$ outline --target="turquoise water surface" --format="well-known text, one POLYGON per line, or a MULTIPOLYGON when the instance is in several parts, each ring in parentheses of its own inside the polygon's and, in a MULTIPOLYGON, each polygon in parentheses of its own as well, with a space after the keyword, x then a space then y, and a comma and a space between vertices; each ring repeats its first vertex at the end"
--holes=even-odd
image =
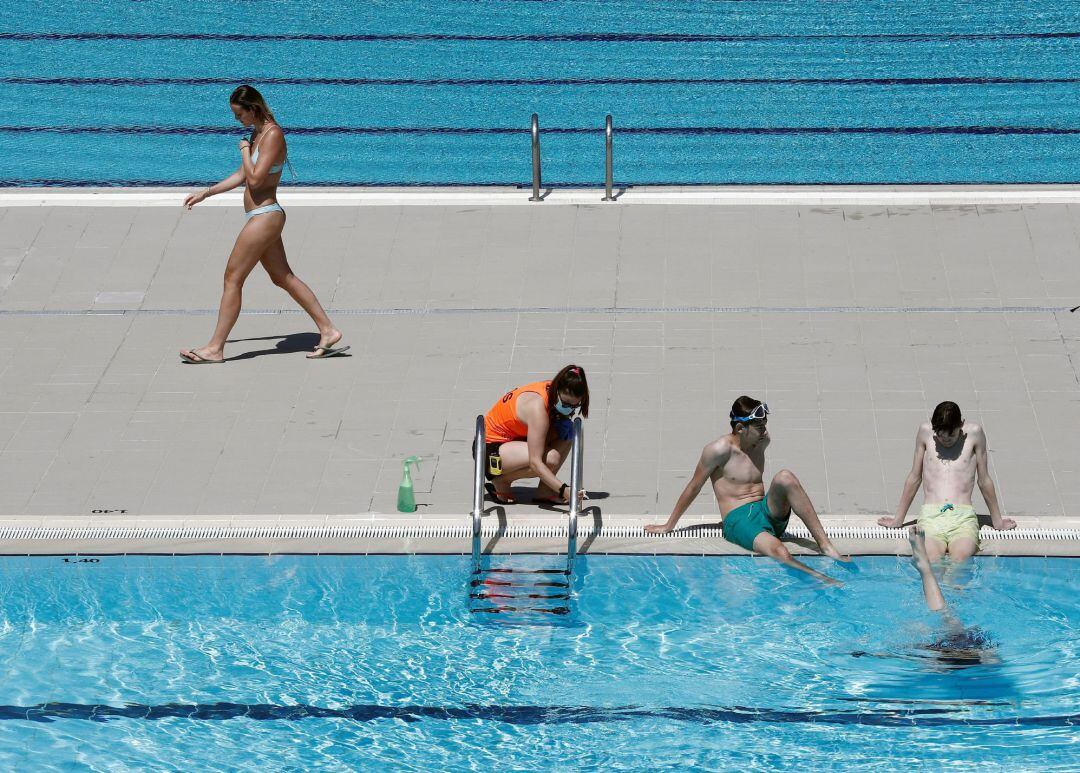
POLYGON ((297 185, 524 184, 530 180, 529 116, 539 113, 543 134, 544 180, 552 185, 603 183, 603 120, 609 112, 616 123, 616 184, 678 183, 999 182, 1080 182, 1080 4, 1032 0, 971 0, 894 2, 845 0, 633 2, 613 0, 391 2, 249 3, 111 2, 6 4, 0 20, 0 185, 200 185, 225 177, 238 163, 238 130, 226 103, 231 89, 245 81, 263 90, 287 131, 297 185))
MULTIPOLYGON (((811 563, 846 579, 843 588, 829 589, 760 558, 586 556, 578 560, 566 614, 477 614, 477 590, 499 591, 504 585, 472 586, 469 559, 457 556, 185 557, 105 557, 81 564, 76 557, 2 558, 0 568, 0 760, 6 769, 33 767, 146 770, 183 763, 184 769, 519 769, 596 767, 641 770, 671 766, 710 769, 880 769, 882 765, 1021 770, 1067 770, 1080 766, 1079 638, 1076 559, 977 558, 969 569, 944 578, 945 593, 979 647, 976 653, 942 652, 943 622, 925 609, 914 569, 896 557, 859 558, 851 570, 814 558, 811 563)), ((502 567, 559 567, 557 556, 498 559, 502 567)), ((561 593, 552 584, 536 594, 561 593)))

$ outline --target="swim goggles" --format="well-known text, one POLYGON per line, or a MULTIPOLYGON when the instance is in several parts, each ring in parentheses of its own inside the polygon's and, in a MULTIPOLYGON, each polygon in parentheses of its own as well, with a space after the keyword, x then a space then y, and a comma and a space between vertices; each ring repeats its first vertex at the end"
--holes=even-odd
POLYGON ((730 420, 738 422, 748 422, 754 420, 765 420, 769 413, 769 409, 767 403, 761 403, 746 416, 735 416, 733 411, 730 415, 730 420))

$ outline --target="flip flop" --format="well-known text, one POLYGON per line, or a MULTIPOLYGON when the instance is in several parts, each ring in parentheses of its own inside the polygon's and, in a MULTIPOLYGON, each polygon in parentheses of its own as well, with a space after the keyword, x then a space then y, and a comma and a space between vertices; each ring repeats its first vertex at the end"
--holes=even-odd
MULTIPOLYGON (((533 504, 557 505, 565 505, 569 504, 558 497, 544 496, 540 497, 534 497, 532 501, 533 504)), ((584 500, 589 498, 587 493, 583 493, 581 498, 584 500)))
POLYGON ((186 355, 181 352, 180 356, 184 364, 190 364, 194 365, 205 364, 223 364, 225 359, 215 360, 203 357, 196 352, 197 347, 188 350, 190 354, 186 355))
POLYGON ((325 359, 339 355, 349 350, 352 346, 346 346, 338 348, 333 348, 333 345, 324 346, 320 345, 315 348, 312 354, 307 355, 307 359, 325 359), (324 353, 319 354, 320 350, 324 353))
POLYGON ((502 505, 513 505, 518 503, 513 496, 500 494, 492 482, 485 482, 485 489, 490 498, 496 503, 502 505))

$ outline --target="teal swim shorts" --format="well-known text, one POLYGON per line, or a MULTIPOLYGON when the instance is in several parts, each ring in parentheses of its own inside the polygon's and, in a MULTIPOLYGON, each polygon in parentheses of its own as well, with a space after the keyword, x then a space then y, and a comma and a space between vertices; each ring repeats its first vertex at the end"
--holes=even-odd
POLYGON ((725 539, 748 550, 753 552, 753 543, 758 534, 766 532, 779 538, 784 532, 788 524, 789 518, 775 519, 769 513, 766 499, 745 504, 729 512, 722 522, 722 532, 725 539))

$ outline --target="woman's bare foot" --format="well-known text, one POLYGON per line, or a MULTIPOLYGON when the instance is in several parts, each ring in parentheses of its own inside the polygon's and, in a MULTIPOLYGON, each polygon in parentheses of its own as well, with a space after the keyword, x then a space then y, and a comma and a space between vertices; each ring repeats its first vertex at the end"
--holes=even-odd
POLYGON ((214 349, 210 347, 203 347, 184 350, 180 350, 180 356, 184 359, 190 362, 221 362, 224 360, 223 349, 214 349))
POLYGON ((342 339, 343 335, 340 331, 335 328, 330 328, 324 331, 320 331, 320 337, 318 345, 316 348, 329 348, 334 346, 342 339))

